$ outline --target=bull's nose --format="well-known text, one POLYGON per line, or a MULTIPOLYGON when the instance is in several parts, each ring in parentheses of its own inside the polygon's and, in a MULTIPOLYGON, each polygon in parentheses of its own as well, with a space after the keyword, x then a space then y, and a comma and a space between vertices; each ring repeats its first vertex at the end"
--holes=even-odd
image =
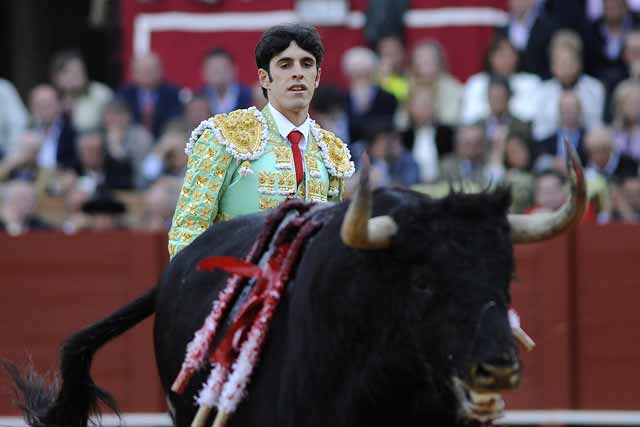
POLYGON ((502 364, 480 363, 474 364, 470 370, 470 383, 475 388, 489 390, 502 390, 515 388, 519 385, 521 378, 521 372, 520 365, 517 361, 510 364, 502 364))

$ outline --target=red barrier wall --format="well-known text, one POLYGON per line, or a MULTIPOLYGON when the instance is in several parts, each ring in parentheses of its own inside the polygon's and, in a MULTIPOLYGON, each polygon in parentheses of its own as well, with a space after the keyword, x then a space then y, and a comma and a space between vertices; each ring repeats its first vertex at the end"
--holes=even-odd
MULTIPOLYGON (((575 233, 543 243, 516 247, 516 280, 513 286, 513 305, 519 312, 525 330, 535 339, 537 346, 533 352, 522 355, 525 368, 523 382, 519 390, 506 396, 509 409, 575 408, 580 409, 640 409, 637 388, 640 377, 640 311, 636 307, 640 298, 637 264, 640 259, 640 227, 619 225, 603 227, 583 226, 575 233)), ((101 234, 88 233, 75 236, 56 234, 34 234, 18 238, 0 236, 0 271, 2 275, 0 300, 0 357, 21 362, 30 353, 38 370, 56 369, 59 344, 70 334, 107 315, 142 293, 155 283, 167 261, 166 235, 124 232, 101 234)), ((96 382, 113 393, 124 411, 164 411, 164 397, 157 377, 152 345, 152 321, 148 320, 107 345, 97 356, 92 373, 96 382)), ((6 394, 7 381, 1 378, 0 389, 5 393, 0 399, 0 414, 17 414, 6 394)))
POLYGON ((613 225, 608 227, 586 226, 581 228, 576 245, 577 301, 577 310, 573 328, 577 338, 576 351, 579 356, 576 360, 575 385, 578 409, 616 409, 621 408, 640 409, 640 303, 640 227, 613 225))
MULTIPOLYGON (((76 331, 108 315, 116 309, 141 294, 156 282, 166 258, 166 241, 163 236, 122 232, 104 234, 89 233, 71 237, 57 234, 34 234, 18 238, 0 237, 0 269, 3 278, 0 302, 0 357, 15 361, 24 361, 29 354, 39 372, 57 369, 58 348, 65 338, 76 331)), ((97 355, 92 372, 97 383, 113 393, 125 411, 154 411, 162 409, 164 399, 157 376, 152 343, 152 320, 149 319, 120 338, 109 343, 97 355)), ((3 377, 0 383, 3 396, 0 400, 0 414, 15 413, 7 394, 6 383, 3 377)))

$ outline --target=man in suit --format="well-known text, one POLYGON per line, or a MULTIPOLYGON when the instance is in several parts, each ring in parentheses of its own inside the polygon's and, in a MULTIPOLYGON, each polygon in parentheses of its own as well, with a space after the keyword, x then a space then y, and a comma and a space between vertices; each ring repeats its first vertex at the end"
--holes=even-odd
POLYGON ((484 126, 486 136, 489 142, 493 144, 498 138, 503 138, 507 135, 519 135, 524 141, 531 141, 531 128, 530 124, 522 121, 512 115, 509 110, 509 102, 512 96, 512 91, 510 87, 509 82, 506 78, 495 76, 490 79, 487 95, 489 108, 489 113, 486 119, 482 122, 484 126))
POLYGON ((69 116, 63 113, 61 101, 57 92, 52 86, 44 84, 35 87, 31 92, 29 98, 29 103, 32 119, 31 128, 41 136, 41 144, 37 158, 37 163, 40 168, 49 169, 75 169, 78 165, 78 160, 76 148, 76 131, 73 127, 69 116))
POLYGON ((205 84, 199 91, 199 95, 206 97, 208 101, 211 112, 215 114, 227 113, 237 109, 250 107, 252 104, 252 97, 251 90, 237 81, 235 65, 231 54, 227 51, 220 48, 216 48, 208 53, 205 58, 202 71, 205 84))
POLYGON ((550 167, 557 170, 563 171, 565 166, 564 154, 564 146, 562 140, 566 138, 575 148, 583 164, 587 161, 587 157, 584 144, 585 130, 582 120, 582 110, 581 103, 575 92, 571 91, 564 91, 561 96, 559 103, 560 121, 560 125, 550 137, 542 140, 535 144, 534 152, 539 162, 546 163, 544 167, 537 165, 537 169, 550 167))
POLYGON ((179 89, 174 85, 163 80, 162 64, 159 57, 154 52, 135 57, 132 64, 132 81, 121 89, 119 95, 127 104, 133 114, 134 121, 143 125, 157 138, 161 133, 168 121, 182 113, 182 105, 179 98, 179 89))
POLYGON ((364 139, 367 134, 367 128, 372 122, 391 124, 398 104, 396 98, 391 94, 383 90, 377 83, 377 58, 374 52, 367 48, 358 46, 350 49, 344 54, 342 62, 343 70, 349 81, 349 88, 346 109, 349 125, 349 143, 354 143, 364 139))
POLYGON ((587 167, 587 175, 595 172, 605 177, 607 180, 620 181, 628 176, 638 176, 639 170, 639 163, 632 158, 615 150, 614 149, 612 132, 609 128, 603 127, 599 127, 591 130, 587 133, 585 140, 586 151, 588 156, 587 167))
POLYGON ((538 4, 536 0, 509 0, 509 19, 507 25, 498 29, 498 32, 507 37, 518 51, 519 55, 518 71, 534 73, 544 79, 550 77, 550 70, 547 50, 555 28, 554 24, 538 4))

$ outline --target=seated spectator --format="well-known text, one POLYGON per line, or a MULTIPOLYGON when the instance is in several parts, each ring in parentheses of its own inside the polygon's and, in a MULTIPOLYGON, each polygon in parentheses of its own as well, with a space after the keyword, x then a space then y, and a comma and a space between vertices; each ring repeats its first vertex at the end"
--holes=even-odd
POLYGON ((558 126, 560 121, 559 112, 559 100, 563 91, 570 89, 574 91, 581 102, 582 108, 582 122, 587 129, 600 124, 602 120, 605 100, 605 93, 604 86, 597 80, 583 73, 581 69, 582 43, 577 35, 573 31, 563 30, 554 35, 551 47, 551 58, 553 78, 543 82, 538 92, 537 111, 533 123, 533 134, 535 139, 540 140, 547 138, 552 135, 554 131, 558 126))
POLYGON ((640 223, 640 176, 627 176, 612 193, 612 208, 610 216, 603 222, 615 222, 640 223))
POLYGON ((18 142, 9 154, 0 161, 0 181, 7 179, 20 179, 35 182, 39 175, 38 161, 38 154, 41 148, 42 142, 41 136, 38 132, 32 131, 25 131, 20 136, 18 142))
POLYGON ((0 79, 0 159, 10 152, 17 143, 18 139, 26 127, 28 119, 28 113, 18 93, 13 84, 9 81, 4 79, 0 79))
POLYGON ((160 135, 169 120, 178 116, 182 113, 182 105, 180 101, 178 88, 172 84, 164 81, 161 60, 156 54, 150 53, 132 59, 132 81, 121 89, 119 96, 125 101, 133 115, 134 121, 143 125, 156 138, 160 135))
POLYGON ((209 108, 213 115, 222 113, 226 113, 241 108, 247 108, 252 105, 252 98, 251 89, 241 84, 237 80, 235 63, 230 53, 226 49, 216 48, 209 52, 205 57, 202 68, 202 74, 205 85, 200 89, 199 94, 208 100, 209 108))
POLYGON ((353 47, 345 52, 342 61, 343 70, 349 82, 349 90, 347 98, 346 110, 349 123, 349 139, 346 143, 354 143, 365 138, 367 128, 373 123, 380 123, 391 124, 397 107, 397 102, 394 96, 380 88, 377 83, 377 59, 374 52, 364 47, 353 47))
MULTIPOLYGON (((366 144, 366 151, 370 160, 371 167, 370 172, 370 184, 372 189, 374 189, 391 185, 391 178, 388 165, 386 160, 387 154, 387 144, 386 139, 384 136, 385 130, 376 128, 372 129, 369 129, 370 134, 367 139, 370 141, 366 144)), ((352 178, 349 183, 357 182, 357 178, 352 178)))
POLYGON ((209 119, 213 114, 211 111, 207 98, 200 96, 195 96, 185 104, 183 115, 183 121, 185 124, 185 130, 190 133, 203 121, 209 119))
POLYGON ((38 167, 45 169, 75 169, 78 165, 78 158, 76 152, 76 130, 73 126, 68 115, 63 113, 61 101, 55 89, 49 85, 39 85, 31 90, 29 102, 32 120, 31 129, 39 133, 42 141, 38 154, 38 167))
POLYGON ((74 234, 89 227, 89 218, 87 214, 82 211, 83 204, 91 199, 95 190, 92 185, 90 188, 75 175, 69 189, 63 194, 64 200, 64 219, 60 227, 65 234, 74 234))
POLYGON ((621 84, 620 89, 616 94, 614 101, 614 122, 613 120, 615 149, 624 154, 631 157, 637 161, 640 161, 640 81, 629 81, 621 84))
POLYGON ((322 128, 332 132, 344 141, 348 141, 348 121, 347 114, 345 110, 345 94, 337 87, 333 85, 321 84, 316 90, 310 106, 310 114, 318 123, 322 128))
POLYGON ((550 74, 547 51, 552 35, 555 30, 555 25, 551 18, 546 14, 541 6, 543 2, 532 0, 509 0, 508 5, 509 18, 507 24, 496 31, 508 38, 519 54, 518 71, 536 74, 542 78, 548 78, 550 74))
POLYGON ((153 143, 153 137, 143 126, 133 123, 130 111, 125 103, 121 100, 115 100, 106 105, 103 117, 104 129, 106 145, 106 150, 109 157, 119 163, 129 163, 133 169, 133 187, 139 189, 143 188, 146 183, 142 170, 142 163, 151 150, 153 143))
POLYGON ((639 163, 629 156, 614 149, 613 135, 610 129, 602 127, 591 129, 586 137, 586 148, 588 160, 586 164, 587 168, 586 171, 587 177, 591 174, 598 174, 604 177, 609 181, 617 181, 622 179, 627 176, 637 176, 639 173, 639 163))
POLYGON ((391 127, 385 124, 374 125, 369 130, 370 134, 368 138, 367 152, 369 156, 371 164, 371 180, 372 188, 387 186, 409 187, 419 182, 419 169, 417 164, 413 159, 410 153, 404 146, 401 139, 400 134, 391 127))
POLYGON ((104 188, 107 190, 120 189, 124 190, 133 189, 133 166, 130 159, 125 157, 119 159, 115 158, 110 155, 105 143, 103 134, 100 131, 95 130, 85 132, 79 135, 78 142, 78 152, 80 159, 80 163, 81 179, 83 187, 93 192, 100 188, 104 188))
POLYGON ((421 182, 430 183, 436 181, 439 175, 439 162, 442 157, 453 151, 453 128, 440 124, 435 115, 433 98, 430 89, 420 87, 412 91, 408 101, 409 127, 402 135, 405 148, 411 153, 419 168, 419 178, 421 182))
POLYGON ((626 34, 624 46, 623 59, 626 69, 621 81, 615 83, 614 87, 614 92, 611 98, 616 99, 616 93, 621 82, 633 81, 637 82, 640 81, 640 29, 633 29, 626 34))
POLYGON ((208 99, 201 95, 197 95, 191 97, 184 105, 184 109, 182 115, 169 121, 165 127, 165 131, 171 128, 179 128, 189 134, 203 121, 212 117, 208 99))
POLYGON ((102 188, 97 190, 95 196, 82 204, 82 211, 87 215, 88 219, 87 228, 94 231, 102 231, 117 230, 126 228, 124 217, 127 210, 126 205, 114 197, 108 190, 102 188))
POLYGON ((7 183, 3 192, 2 203, 0 206, 0 230, 5 232, 12 236, 16 236, 24 234, 31 231, 50 229, 50 226, 40 219, 36 214, 36 209, 37 201, 35 188, 32 183, 22 180, 14 180, 7 183))
POLYGON ((505 170, 504 181, 511 189, 512 199, 511 212, 516 213, 522 213, 532 205, 533 201, 533 195, 534 179, 531 173, 532 158, 529 140, 525 140, 521 135, 516 133, 507 135, 503 161, 505 170))
POLYGON ((494 141, 499 138, 503 138, 508 134, 520 134, 526 141, 531 139, 530 125, 513 116, 509 111, 509 105, 512 94, 511 89, 507 80, 500 77, 493 77, 489 83, 488 94, 489 114, 483 122, 485 129, 485 134, 489 143, 493 145, 494 141))
POLYGON ((380 59, 379 64, 379 76, 381 88, 394 95, 399 103, 402 104, 407 100, 409 93, 409 83, 406 74, 406 68, 405 47, 403 39, 400 35, 388 35, 380 38, 376 44, 376 49, 380 59))
POLYGON ((537 75, 523 72, 517 73, 516 68, 518 60, 518 53, 508 39, 498 34, 494 39, 488 49, 485 62, 485 71, 472 75, 465 84, 462 101, 461 121, 466 124, 473 123, 486 118, 489 114, 488 89, 490 80, 495 77, 507 78, 513 93, 509 103, 509 112, 515 117, 524 121, 531 121, 535 113, 535 104, 530 101, 535 97, 541 81, 537 75))
POLYGON ((160 139, 158 143, 144 161, 143 168, 143 172, 145 179, 149 182, 154 181, 163 175, 167 175, 177 177, 183 177, 185 172, 188 159, 184 151, 188 135, 180 128, 168 128, 160 139))
POLYGON ((165 176, 160 178, 146 191, 144 199, 145 205, 144 217, 142 223, 142 228, 147 231, 156 232, 161 231, 168 232, 171 226, 172 219, 179 195, 181 183, 179 179, 174 177, 165 176))
POLYGON ((389 173, 392 185, 403 187, 409 187, 420 182, 420 172, 419 167, 410 152, 403 144, 401 134, 391 128, 385 135, 386 143, 386 160, 389 167, 389 173))
POLYGON ((565 176, 558 172, 552 170, 548 170, 538 173, 535 178, 534 189, 534 205, 525 213, 537 213, 552 212, 558 210, 564 203, 567 196, 565 190, 566 180, 565 176))
POLYGON ((617 83, 626 78, 628 70, 624 60, 624 45, 626 36, 635 28, 640 27, 640 16, 627 8, 626 0, 604 0, 603 15, 592 23, 586 31, 586 43, 587 51, 585 56, 587 72, 597 78, 604 83, 608 95, 611 94, 617 83))
POLYGON ((463 183, 468 182, 482 186, 490 182, 494 179, 494 173, 488 161, 487 146, 483 127, 478 124, 474 125, 467 125, 459 127, 456 134, 454 152, 445 156, 440 164, 440 178, 445 181, 459 182, 463 183))
POLYGON ((586 132, 582 123, 582 107, 579 99, 575 92, 571 91, 566 91, 561 94, 559 101, 559 105, 560 123, 558 129, 549 137, 535 144, 536 164, 536 170, 542 170, 550 168, 562 173, 564 173, 566 167, 565 162, 565 150, 563 140, 566 139, 571 143, 576 150, 583 164, 586 164, 587 158, 584 143, 584 137, 586 132))
POLYGON ((56 53, 51 62, 50 76, 53 84, 60 94, 64 111, 70 115, 72 123, 76 130, 83 131, 96 128, 100 125, 105 105, 113 99, 113 93, 110 88, 100 82, 89 81, 84 61, 79 51, 73 50, 66 50, 56 53))
POLYGON ((452 125, 459 123, 461 109, 462 87, 460 82, 448 73, 446 55, 440 44, 432 40, 426 40, 417 44, 413 51, 411 62, 410 91, 420 87, 425 87, 432 90, 436 115, 443 124, 452 125))

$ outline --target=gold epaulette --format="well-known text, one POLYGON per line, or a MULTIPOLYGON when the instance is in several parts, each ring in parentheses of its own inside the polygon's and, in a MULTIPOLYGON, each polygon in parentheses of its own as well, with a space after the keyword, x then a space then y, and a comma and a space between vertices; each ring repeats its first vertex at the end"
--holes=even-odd
POLYGON ((239 160, 254 160, 259 158, 263 154, 268 138, 268 130, 266 120, 260 111, 253 107, 246 109, 241 109, 225 114, 219 114, 204 121, 193 131, 186 149, 187 154, 190 154, 194 144, 204 133, 208 129, 212 131, 217 142, 225 146, 227 151, 235 158, 239 160))
POLYGON ((323 129, 313 123, 311 127, 314 136, 321 151, 321 156, 330 175, 340 178, 344 178, 351 177, 355 171, 355 167, 353 161, 351 161, 351 155, 349 150, 345 143, 332 132, 323 129))

